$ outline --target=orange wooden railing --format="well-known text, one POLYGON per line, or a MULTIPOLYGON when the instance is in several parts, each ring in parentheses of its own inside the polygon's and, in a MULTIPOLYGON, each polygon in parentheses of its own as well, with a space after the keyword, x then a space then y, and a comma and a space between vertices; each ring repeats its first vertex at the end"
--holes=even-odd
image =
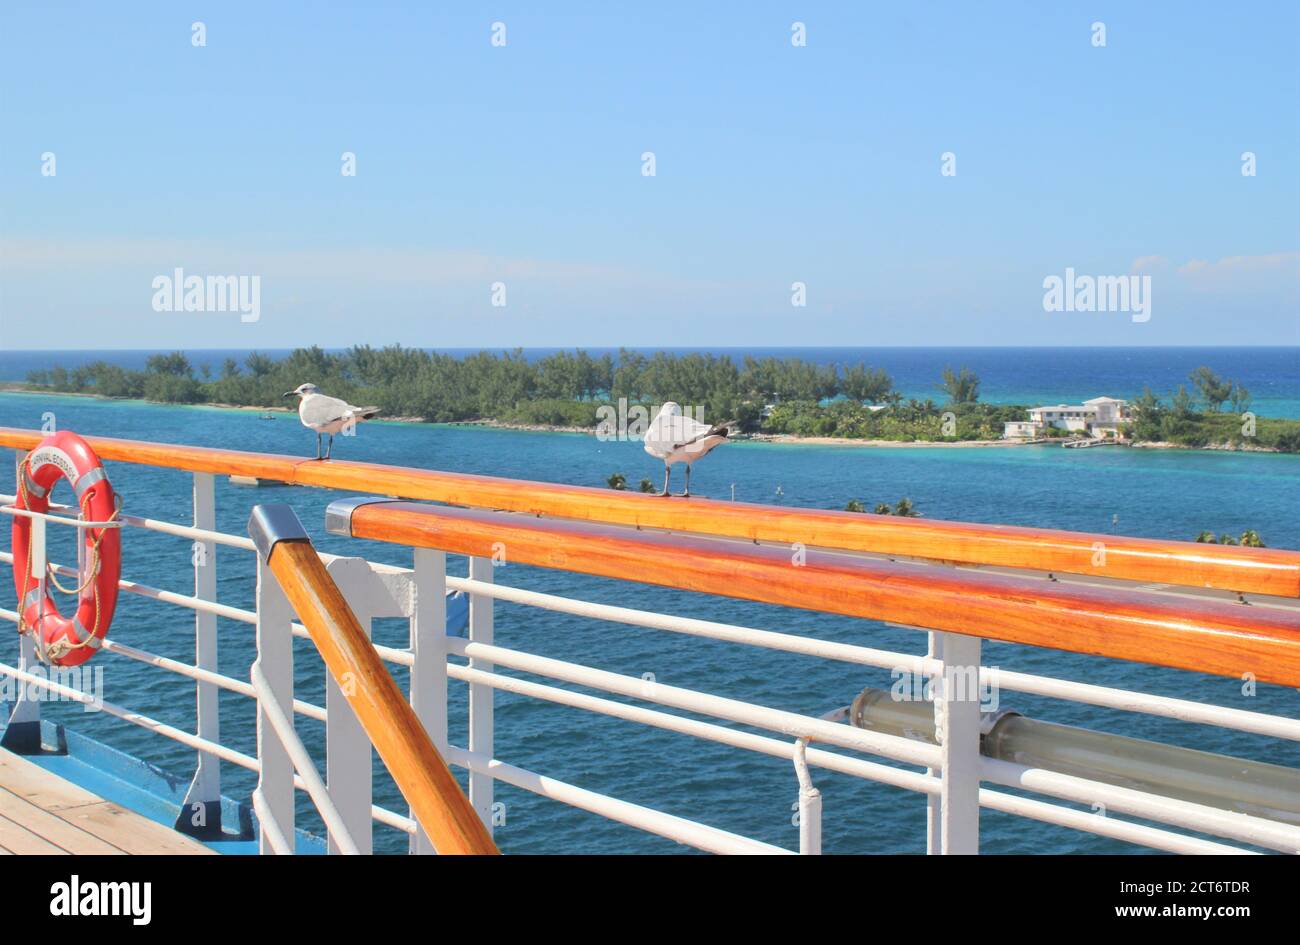
POLYGON ((1292 608, 1249 606, 1231 602, 1047 582, 1037 579, 884 561, 811 550, 802 556, 783 549, 676 535, 640 533, 628 529, 404 502, 377 502, 352 509, 348 529, 352 536, 487 558, 503 550, 508 561, 762 602, 1241 678, 1248 674, 1261 681, 1300 687, 1300 613, 1292 608))
MULTIPOLYGON (((1011 526, 911 519, 845 512, 797 509, 703 499, 672 499, 593 488, 346 461, 320 461, 289 456, 98 437, 86 438, 102 459, 193 471, 249 476, 302 485, 595 522, 926 559, 972 565, 1000 566, 1300 598, 1300 551, 1256 549, 1011 526)), ((43 438, 40 432, 0 426, 0 445, 29 450, 43 438)))

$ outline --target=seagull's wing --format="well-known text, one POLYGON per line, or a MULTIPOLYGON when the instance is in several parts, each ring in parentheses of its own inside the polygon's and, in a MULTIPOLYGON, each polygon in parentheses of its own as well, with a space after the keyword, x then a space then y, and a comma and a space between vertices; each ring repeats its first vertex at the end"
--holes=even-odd
POLYGON ((315 394, 304 398, 300 410, 300 416, 303 423, 308 425, 329 423, 341 419, 345 419, 353 408, 341 399, 315 394))
POLYGON ((712 433, 714 428, 707 424, 689 417, 681 417, 682 446, 694 442, 712 433))
POLYGON ((661 412, 650 425, 645 436, 646 443, 669 449, 681 447, 709 433, 711 429, 708 425, 686 416, 661 412))
POLYGON ((728 423, 711 425, 692 420, 693 428, 693 433, 684 445, 696 443, 707 438, 720 436, 724 438, 728 437, 735 428, 735 421, 729 421, 728 423))

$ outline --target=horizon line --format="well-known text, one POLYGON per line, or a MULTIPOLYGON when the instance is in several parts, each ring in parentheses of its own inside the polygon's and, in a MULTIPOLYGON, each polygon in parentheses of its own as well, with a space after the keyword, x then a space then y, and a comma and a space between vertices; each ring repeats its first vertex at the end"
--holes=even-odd
POLYGON ((7 354, 92 353, 101 352, 206 351, 220 352, 241 351, 293 351, 315 347, 325 350, 347 350, 354 347, 402 347, 417 350, 451 351, 578 350, 613 349, 675 351, 746 351, 769 350, 884 349, 1001 350, 1095 350, 1168 349, 1269 350, 1300 348, 1300 342, 1289 344, 1146 344, 1124 345, 1017 345, 851 344, 806 344, 788 345, 776 344, 711 346, 707 345, 681 345, 671 346, 636 344, 602 345, 468 345, 444 346, 391 343, 353 343, 345 345, 306 345, 279 347, 201 347, 168 345, 160 347, 80 348, 0 348, 0 356, 7 354))

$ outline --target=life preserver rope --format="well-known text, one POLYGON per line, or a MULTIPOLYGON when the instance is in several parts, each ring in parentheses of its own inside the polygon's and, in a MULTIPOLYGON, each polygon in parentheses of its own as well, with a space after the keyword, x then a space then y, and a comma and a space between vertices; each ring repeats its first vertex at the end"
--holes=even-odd
POLYGON ((76 495, 80 521, 94 523, 99 527, 83 527, 81 563, 78 585, 69 589, 60 584, 48 561, 42 575, 32 575, 33 530, 31 517, 15 516, 11 533, 20 633, 30 633, 40 660, 56 666, 74 666, 88 661, 99 648, 111 622, 116 603, 120 573, 120 536, 118 527, 121 505, 109 482, 103 465, 88 444, 74 433, 60 432, 46 438, 21 460, 18 473, 16 508, 43 515, 49 511, 49 493, 60 478, 67 478, 76 495), (70 618, 62 616, 49 592, 49 584, 62 593, 79 598, 77 612, 70 618))

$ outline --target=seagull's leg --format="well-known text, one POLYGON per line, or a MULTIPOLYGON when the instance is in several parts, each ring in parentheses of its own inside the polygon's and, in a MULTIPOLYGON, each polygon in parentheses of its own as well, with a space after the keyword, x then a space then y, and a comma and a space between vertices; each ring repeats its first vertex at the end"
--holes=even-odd
POLYGON ((693 467, 691 463, 686 464, 685 482, 684 491, 679 495, 682 497, 690 497, 689 486, 691 472, 693 467))
POLYGON ((667 461, 665 464, 665 477, 663 489, 658 495, 661 496, 669 496, 669 483, 671 468, 667 461))
POLYGON ((317 436, 317 448, 316 459, 322 459, 322 438, 320 433, 318 431, 317 436))
POLYGON ((328 443, 325 457, 328 461, 332 456, 332 447, 334 436, 333 434, 329 434, 328 439, 328 443))

